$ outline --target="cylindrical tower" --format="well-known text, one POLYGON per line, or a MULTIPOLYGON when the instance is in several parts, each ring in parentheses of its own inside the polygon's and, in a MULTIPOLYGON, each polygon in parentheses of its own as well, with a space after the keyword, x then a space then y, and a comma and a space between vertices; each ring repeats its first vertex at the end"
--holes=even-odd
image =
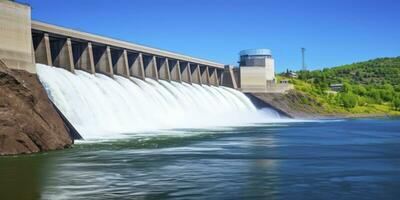
POLYGON ((244 50, 239 53, 240 57, 240 81, 242 90, 265 89, 267 84, 271 84, 275 83, 275 71, 274 60, 270 49, 247 49, 249 50, 244 50))

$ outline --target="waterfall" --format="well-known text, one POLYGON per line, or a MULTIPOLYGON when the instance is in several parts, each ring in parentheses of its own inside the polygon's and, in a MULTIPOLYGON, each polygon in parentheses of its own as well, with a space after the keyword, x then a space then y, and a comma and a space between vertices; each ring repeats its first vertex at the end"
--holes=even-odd
POLYGON ((117 75, 113 78, 100 74, 92 74, 79 70, 72 73, 64 69, 37 64, 37 73, 50 99, 85 139, 96 138, 113 138, 119 135, 166 129, 187 128, 206 128, 220 126, 234 126, 252 123, 267 122, 278 118, 275 112, 260 112, 244 94, 231 88, 163 81, 157 81, 147 78, 143 80, 131 77, 130 79, 117 75))

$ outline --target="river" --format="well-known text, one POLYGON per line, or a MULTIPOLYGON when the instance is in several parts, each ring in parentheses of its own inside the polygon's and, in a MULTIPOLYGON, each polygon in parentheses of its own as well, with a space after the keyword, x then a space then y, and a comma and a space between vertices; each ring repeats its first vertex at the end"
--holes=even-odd
POLYGON ((238 127, 227 127, 215 129, 184 129, 154 133, 134 134, 123 139, 79 142, 72 149, 31 155, 0 158, 0 199, 399 199, 400 192, 400 119, 365 119, 318 121, 265 124, 256 124, 238 127))

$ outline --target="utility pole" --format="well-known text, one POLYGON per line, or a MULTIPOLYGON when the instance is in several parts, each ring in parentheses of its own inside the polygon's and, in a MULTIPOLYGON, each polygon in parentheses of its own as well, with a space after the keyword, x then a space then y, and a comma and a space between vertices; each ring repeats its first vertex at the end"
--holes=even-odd
POLYGON ((305 62, 305 51, 306 49, 305 48, 301 48, 302 56, 302 69, 303 71, 307 71, 307 70, 305 62))

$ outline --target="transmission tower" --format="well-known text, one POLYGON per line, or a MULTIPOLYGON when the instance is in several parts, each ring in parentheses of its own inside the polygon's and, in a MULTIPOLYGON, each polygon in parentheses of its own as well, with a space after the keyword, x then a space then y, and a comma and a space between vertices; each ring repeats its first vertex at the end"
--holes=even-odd
POLYGON ((308 70, 307 69, 305 62, 305 51, 306 49, 305 48, 301 48, 302 56, 302 70, 304 71, 308 70))

